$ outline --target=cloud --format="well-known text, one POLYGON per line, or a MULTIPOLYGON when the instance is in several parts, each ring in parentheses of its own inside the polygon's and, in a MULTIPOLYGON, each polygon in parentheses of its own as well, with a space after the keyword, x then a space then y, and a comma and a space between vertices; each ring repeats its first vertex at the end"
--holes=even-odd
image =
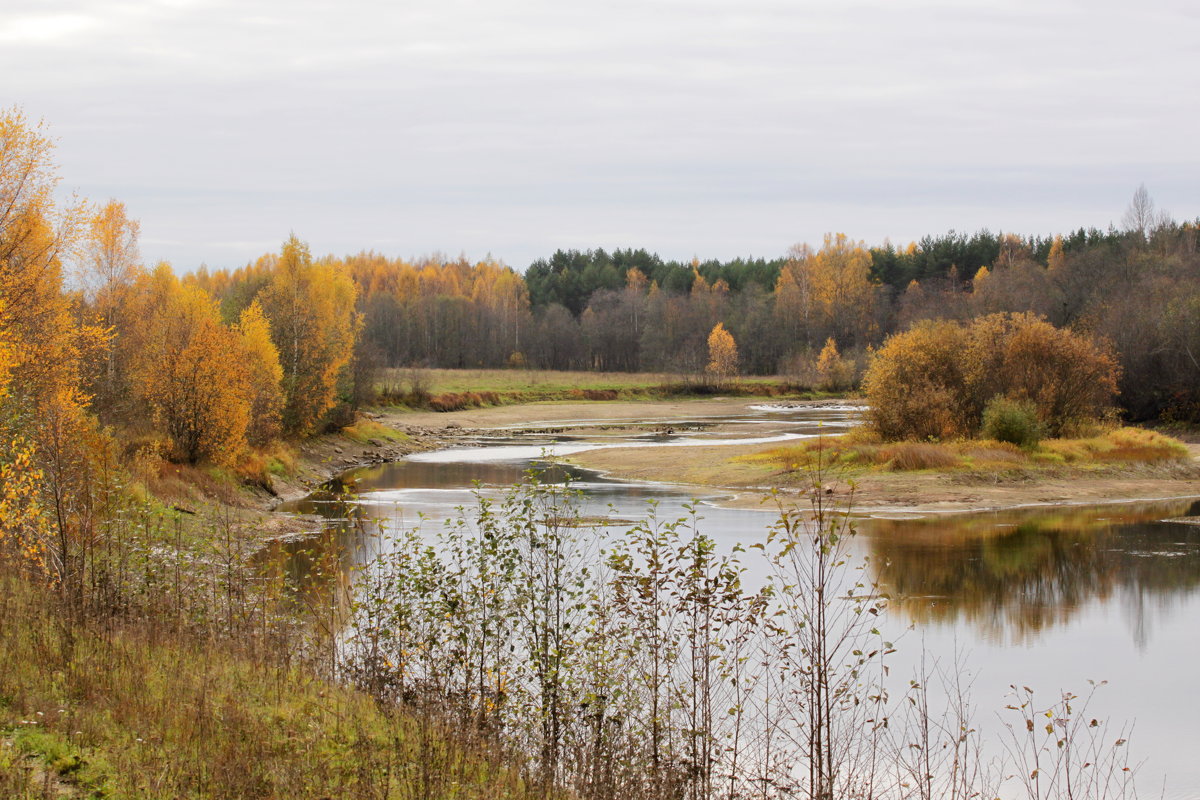
POLYGON ((517 265, 568 240, 579 246, 662 246, 673 256, 782 252, 791 242, 837 228, 862 238, 901 237, 974 225, 1046 231, 1109 222, 1143 180, 1163 205, 1190 217, 1198 212, 1191 190, 1200 169, 1194 143, 1198 16, 1188 3, 962 2, 619 1, 578 4, 533 0, 329 3, 214 0, 148 3, 16 0, 11 19, 0 30, 0 92, 54 125, 66 183, 100 197, 120 196, 142 220, 147 254, 188 263, 242 263, 258 254, 250 246, 298 231, 319 250, 376 247, 395 253, 491 251, 517 265))
POLYGON ((0 42, 11 44, 63 44, 97 27, 97 19, 83 14, 71 13, 37 14, 14 17, 0 24, 0 42))

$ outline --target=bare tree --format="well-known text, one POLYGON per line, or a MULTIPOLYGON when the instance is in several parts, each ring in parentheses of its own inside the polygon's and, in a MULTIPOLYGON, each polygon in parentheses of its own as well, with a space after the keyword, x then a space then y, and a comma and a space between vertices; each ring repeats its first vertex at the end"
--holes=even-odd
POLYGON ((1162 209, 1157 209, 1154 202, 1144 184, 1141 184, 1135 192, 1129 206, 1122 217, 1122 224, 1125 231, 1141 233, 1143 240, 1148 240, 1151 234, 1160 227, 1170 223, 1171 219, 1170 214, 1162 209))

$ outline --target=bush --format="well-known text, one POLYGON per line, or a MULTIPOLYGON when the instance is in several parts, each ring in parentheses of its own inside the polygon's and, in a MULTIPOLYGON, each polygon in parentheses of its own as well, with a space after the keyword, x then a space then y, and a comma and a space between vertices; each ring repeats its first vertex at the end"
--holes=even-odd
POLYGON ((863 381, 863 388, 870 405, 868 417, 875 431, 885 440, 917 439, 949 439, 968 436, 973 432, 972 414, 968 405, 961 346, 962 330, 958 324, 950 321, 926 321, 903 333, 890 337, 874 358, 863 381))
POLYGON ((929 321, 889 338, 874 358, 862 384, 871 407, 867 416, 877 432, 886 440, 972 438, 980 432, 985 408, 992 398, 1002 395, 1030 405, 1046 434, 1056 436, 1083 422, 1103 417, 1116 393, 1119 368, 1111 352, 1078 333, 1056 328, 1033 314, 994 314, 965 325, 949 321, 929 321))
POLYGON ((1031 402, 1014 400, 998 395, 983 410, 981 432, 984 438, 1014 444, 1023 448, 1035 448, 1041 438, 1042 430, 1038 419, 1036 406, 1031 402))

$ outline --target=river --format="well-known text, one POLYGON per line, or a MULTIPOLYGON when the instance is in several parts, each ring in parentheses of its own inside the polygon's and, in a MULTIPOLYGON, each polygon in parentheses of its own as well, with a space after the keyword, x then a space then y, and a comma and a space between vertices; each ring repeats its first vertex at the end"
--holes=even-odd
MULTIPOLYGON (((1194 670, 1200 661, 1200 526, 1185 520, 1200 516, 1200 502, 1182 501, 1045 508, 912 519, 875 517, 860 520, 854 546, 859 556, 868 558, 874 578, 894 599, 889 615, 898 646, 892 672, 907 675, 924 653, 970 676, 972 700, 995 748, 1003 728, 997 712, 1010 702, 1010 686, 1029 686, 1044 703, 1066 690, 1086 696, 1090 681, 1107 682, 1097 693, 1087 714, 1134 726, 1129 742, 1136 761, 1143 761, 1138 782, 1142 794, 1177 800, 1200 800, 1200 731, 1195 723, 1200 697, 1194 670)), ((789 408, 751 405, 741 414, 642 423, 637 420, 574 420, 570 436, 556 433, 555 425, 524 424, 535 433, 499 430, 469 446, 415 455, 396 463, 349 471, 322 491, 287 509, 339 519, 346 507, 335 499, 352 492, 356 506, 386 531, 420 525, 429 530, 475 500, 474 492, 496 493, 522 479, 531 466, 548 469, 542 480, 572 480, 584 493, 584 515, 626 520, 642 516, 652 500, 662 520, 686 515, 685 505, 698 499, 703 531, 728 549, 762 540, 773 511, 723 507, 723 493, 661 483, 620 482, 586 470, 546 464, 543 459, 600 447, 676 447, 684 460, 688 445, 787 440, 824 434, 855 424, 856 408, 835 406, 789 408)), ((765 579, 768 564, 748 557, 748 581, 765 579)), ((352 561, 369 558, 371 543, 347 542, 352 561)))

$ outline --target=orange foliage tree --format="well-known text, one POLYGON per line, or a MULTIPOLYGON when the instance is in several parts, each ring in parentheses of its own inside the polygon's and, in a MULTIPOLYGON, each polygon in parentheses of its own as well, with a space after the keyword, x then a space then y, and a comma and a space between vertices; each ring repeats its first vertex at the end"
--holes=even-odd
POLYGON ((107 331, 110 338, 99 364, 93 365, 89 383, 93 393, 92 406, 105 422, 128 416, 128 367, 132 349, 125 335, 133 321, 129 316, 132 286, 142 271, 138 249, 139 222, 128 218, 124 204, 112 199, 92 215, 83 241, 82 280, 91 303, 91 311, 100 326, 107 331))
POLYGON ((1050 435, 1058 435, 1075 423, 1097 418, 1110 407, 1117 392, 1120 368, 1110 349, 1068 329, 1057 328, 1035 314, 995 314, 977 319, 970 325, 963 355, 973 407, 981 414, 987 403, 996 396, 1032 403, 1037 410, 1039 419, 1050 435))
POLYGON ((723 324, 718 322, 713 328, 708 337, 709 360, 706 370, 718 383, 723 384, 737 375, 738 369, 738 355, 736 343, 733 337, 726 329, 723 324))
POLYGON ((87 212, 82 204, 57 205, 53 194, 58 178, 52 157, 53 143, 41 124, 29 123, 18 109, 0 111, 0 484, 0 552, 21 557, 25 563, 45 568, 65 584, 67 553, 61 544, 76 539, 87 503, 75 479, 83 460, 84 437, 74 435, 88 427, 84 409, 87 398, 79 390, 82 362, 103 347, 107 337, 100 328, 82 324, 63 288, 63 260, 76 250, 87 212))
POLYGON ((873 427, 886 439, 908 439, 951 438, 968 435, 969 429, 964 423, 972 413, 965 403, 965 380, 960 359, 961 329, 957 323, 944 320, 925 320, 906 332, 890 337, 875 355, 863 381, 863 389, 870 404, 868 417, 873 427))
POLYGON ((268 443, 280 433, 280 427, 283 398, 281 385, 283 373, 277 349, 272 341, 270 327, 259 303, 255 300, 240 316, 237 328, 244 368, 247 376, 247 387, 250 410, 250 423, 247 430, 247 438, 252 445, 260 446, 268 443))
POLYGON ((854 381, 855 364, 842 356, 833 337, 829 337, 819 354, 816 365, 818 387, 824 390, 833 391, 851 387, 854 381))
POLYGON ((168 435, 172 459, 194 464, 204 458, 226 463, 237 457, 244 445, 250 410, 246 365, 239 335, 222 325, 216 302, 200 287, 181 285, 163 264, 152 277, 159 299, 150 319, 133 367, 133 383, 138 396, 151 410, 157 425, 168 435))
POLYGON ((776 284, 776 315, 791 328, 800 327, 807 344, 814 341, 813 332, 820 331, 844 343, 866 344, 874 327, 873 315, 877 289, 870 279, 871 255, 863 243, 851 240, 844 234, 826 234, 821 250, 814 251, 804 244, 793 248, 776 284))

